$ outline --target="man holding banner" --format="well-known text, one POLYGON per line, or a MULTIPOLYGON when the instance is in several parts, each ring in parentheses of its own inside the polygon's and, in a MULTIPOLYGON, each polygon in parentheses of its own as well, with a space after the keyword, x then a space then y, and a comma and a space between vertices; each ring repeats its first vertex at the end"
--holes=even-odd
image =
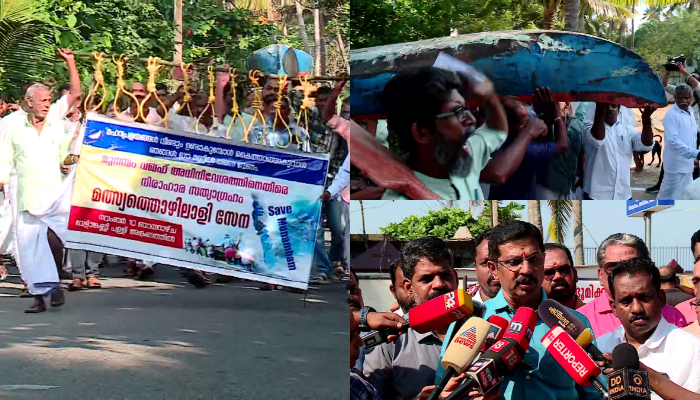
POLYGON ((77 104, 81 97, 80 79, 72 51, 64 49, 58 51, 69 69, 71 92, 52 105, 50 89, 42 84, 32 84, 25 95, 27 117, 12 121, 0 146, 0 189, 9 181, 10 172, 14 167, 18 174, 16 231, 18 238, 17 254, 22 276, 35 300, 34 304, 24 311, 28 313, 38 313, 46 310, 43 296, 52 293, 51 306, 61 306, 64 302, 57 271, 47 238, 49 228, 61 238, 66 233, 70 191, 66 188, 73 182, 70 178, 62 182, 59 166, 76 164, 80 158, 70 153, 70 138, 65 136, 64 118, 73 105, 77 104))

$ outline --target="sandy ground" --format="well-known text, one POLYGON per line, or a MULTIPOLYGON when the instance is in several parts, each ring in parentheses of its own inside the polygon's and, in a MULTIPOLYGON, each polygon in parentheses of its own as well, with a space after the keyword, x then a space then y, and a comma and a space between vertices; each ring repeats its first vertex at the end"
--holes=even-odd
MULTIPOLYGON (((653 165, 649 166, 652 156, 651 152, 644 155, 644 169, 640 172, 630 170, 631 177, 630 181, 634 200, 650 200, 656 198, 656 194, 649 194, 645 192, 645 188, 655 185, 658 179, 661 169, 656 167, 658 164, 658 159, 655 159, 653 165)), ((654 129, 654 134, 664 136, 664 130, 662 121, 667 112, 673 104, 669 104, 666 108, 659 109, 652 114, 652 125, 654 129)), ((641 120, 641 109, 632 109, 637 122, 635 128, 641 131, 642 127, 641 120)), ((662 147, 666 144, 662 141, 662 147)), ((634 168, 634 162, 630 167, 634 168)))

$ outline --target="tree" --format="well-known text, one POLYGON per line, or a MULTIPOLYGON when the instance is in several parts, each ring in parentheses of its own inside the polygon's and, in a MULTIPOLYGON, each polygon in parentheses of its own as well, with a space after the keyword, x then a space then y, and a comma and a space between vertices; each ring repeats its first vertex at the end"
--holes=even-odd
MULTIPOLYGON (((447 239, 452 238, 460 226, 467 226, 470 232, 475 236, 491 227, 491 202, 486 202, 482 212, 477 218, 469 211, 459 208, 446 208, 428 211, 428 215, 420 217, 412 215, 397 223, 392 223, 380 229, 381 233, 396 238, 403 238, 414 239, 432 235, 447 239)), ((519 219, 521 215, 516 212, 525 209, 523 205, 512 202, 498 208, 499 221, 519 219)))
POLYGON ((300 30, 301 37, 303 42, 305 51, 310 54, 312 54, 307 34, 306 30, 305 21, 304 23, 303 9, 300 0, 295 0, 296 13, 300 30))
POLYGON ((582 200, 574 200, 573 202, 574 228, 573 232, 574 238, 574 257, 575 265, 584 265, 583 238, 582 210, 582 200))
POLYGON ((649 62, 651 66, 661 72, 662 67, 667 61, 667 56, 684 54, 686 57, 696 59, 700 58, 700 14, 696 12, 691 13, 684 9, 680 9, 677 14, 667 16, 663 21, 650 20, 641 25, 636 34, 636 51, 649 62))
POLYGON ((36 17, 37 10, 35 2, 29 0, 0 0, 0 90, 14 98, 19 98, 21 86, 28 82, 42 80, 44 71, 51 69, 56 59, 56 49, 52 42, 50 25, 36 17))
POLYGON ((549 200, 547 203, 551 211, 553 232, 556 242, 561 243, 563 242, 570 225, 572 213, 572 202, 565 200, 549 200))
POLYGON ((536 200, 527 202, 528 214, 528 222, 534 225, 544 234, 542 223, 541 213, 540 206, 540 202, 536 200))

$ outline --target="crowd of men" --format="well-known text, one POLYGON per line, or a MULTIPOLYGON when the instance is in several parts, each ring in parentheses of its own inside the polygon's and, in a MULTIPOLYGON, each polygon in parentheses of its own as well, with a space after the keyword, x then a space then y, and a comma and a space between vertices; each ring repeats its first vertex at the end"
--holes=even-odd
MULTIPOLYGON (((5 101, 0 102, 0 236, 0 255, 11 255, 19 269, 25 285, 22 297, 34 297, 34 303, 24 311, 37 314, 46 310, 44 297, 51 296, 51 306, 59 307, 66 301, 59 279, 73 279, 68 289, 100 288, 99 269, 109 263, 105 255, 89 251, 64 250, 63 241, 67 232, 67 218, 70 205, 70 177, 80 160, 80 128, 86 114, 79 73, 72 50, 63 49, 58 51, 68 69, 70 82, 53 94, 51 88, 39 82, 30 82, 23 87, 20 105, 15 105, 5 101)), ((330 253, 326 253, 322 220, 317 231, 312 283, 321 284, 347 279, 349 224, 349 182, 348 127, 344 119, 349 117, 347 100, 339 117, 336 112, 336 103, 346 82, 338 82, 335 87, 321 86, 314 93, 315 106, 309 109, 308 130, 296 124, 294 104, 299 103, 300 92, 280 87, 276 76, 268 76, 260 93, 262 117, 254 122, 256 93, 252 90, 240 99, 240 120, 233 121, 232 108, 223 115, 214 115, 214 104, 209 97, 192 89, 187 94, 183 85, 170 95, 162 84, 155 87, 164 104, 152 101, 139 112, 139 106, 149 95, 147 85, 137 82, 131 83, 129 105, 123 110, 114 110, 113 103, 96 111, 119 120, 172 128, 176 131, 194 133, 222 138, 228 137, 233 143, 241 143, 249 130, 248 141, 253 144, 271 147, 286 147, 295 135, 299 145, 288 147, 295 151, 331 154, 325 190, 320 198, 324 205, 324 214, 332 236, 330 253)), ((129 276, 147 279, 154 274, 153 262, 127 259, 129 276)), ((196 287, 204 287, 209 281, 202 272, 183 269, 183 273, 196 287)), ((232 104, 234 92, 229 81, 220 91, 227 108, 232 104)), ((0 281, 7 276, 7 269, 0 258, 0 281)), ((277 287, 265 284, 264 290, 277 287)), ((91 103, 98 104, 99 96, 91 103)))
MULTIPOLYGON (((695 261, 693 273, 694 297, 678 289, 678 279, 672 267, 657 268, 650 258, 648 249, 641 239, 631 234, 615 233, 601 243, 597 253, 598 277, 604 290, 600 297, 585 304, 576 294, 577 274, 570 251, 561 244, 544 244, 541 232, 534 225, 521 221, 506 221, 476 237, 474 260, 478 284, 468 287, 473 301, 485 302, 484 320, 495 314, 510 321, 521 306, 536 310, 545 299, 555 300, 567 308, 593 332, 593 342, 613 364, 611 353, 618 344, 627 343, 637 349, 641 369, 648 372, 654 399, 700 399, 700 264, 700 230, 691 236, 691 248, 695 261)), ((366 307, 355 274, 349 285, 351 316, 351 399, 415 400, 427 399, 445 372, 441 362, 456 322, 420 335, 411 328, 404 334, 389 336, 388 342, 365 351, 361 337, 362 330, 400 327, 409 319, 412 308, 459 288, 452 253, 441 238, 425 237, 408 242, 401 250, 400 257, 392 264, 390 289, 396 300, 393 313, 378 313, 366 307)), ((549 329, 539 315, 525 354, 511 376, 506 376, 495 391, 487 393, 485 399, 604 399, 603 395, 591 385, 580 386, 545 349, 541 342, 549 329)), ((456 389, 464 378, 463 374, 451 379, 438 398, 444 399, 456 389)), ((606 367, 598 379, 606 386, 605 376, 613 371, 606 367)), ((605 363, 596 362, 602 370, 605 363)), ((481 396, 474 392, 469 396, 481 396)))
MULTIPOLYGON (((386 84, 383 94, 387 121, 357 121, 357 138, 379 147, 388 145, 387 136, 390 131, 398 140, 403 159, 396 161, 406 169, 400 178, 373 170, 373 163, 362 164, 360 151, 353 155, 353 163, 385 190, 359 188, 352 196, 357 199, 406 199, 411 189, 420 188, 439 198, 457 200, 562 200, 566 199, 631 200, 630 169, 634 159, 637 165, 633 170, 642 168, 642 156, 657 147, 661 159, 661 143, 656 142, 651 118, 656 108, 648 104, 641 112, 641 132, 635 128, 637 122, 631 110, 615 103, 566 103, 553 101, 549 88, 538 88, 533 94, 534 104, 526 104, 511 96, 500 98, 488 78, 473 79, 463 74, 433 67, 425 67, 395 74, 386 84), (476 99, 482 105, 473 111, 467 103, 476 99)), ((657 199, 700 199, 700 181, 696 181, 700 156, 700 83, 680 65, 681 72, 687 76, 687 84, 667 85, 668 75, 663 79, 666 90, 676 98, 663 119, 664 132, 663 165, 658 183, 647 189, 647 193, 657 193, 657 199)))

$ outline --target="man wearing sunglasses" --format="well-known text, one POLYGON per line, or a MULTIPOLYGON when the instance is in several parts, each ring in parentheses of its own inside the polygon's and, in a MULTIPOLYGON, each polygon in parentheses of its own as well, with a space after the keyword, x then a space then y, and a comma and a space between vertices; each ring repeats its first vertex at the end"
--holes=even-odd
POLYGON ((571 253, 567 247, 558 243, 548 243, 544 245, 545 251, 544 276, 543 287, 547 296, 572 309, 578 309, 584 305, 583 301, 576 295, 576 284, 578 280, 577 272, 575 268, 571 253))
MULTIPOLYGON (((488 266, 501 284, 501 290, 495 297, 485 303, 486 310, 482 318, 487 319, 491 316, 496 315, 511 320, 519 307, 527 307, 537 310, 540 303, 548 298, 541 286, 544 280, 545 250, 541 232, 532 224, 516 220, 501 223, 492 229, 488 242, 489 256, 488 266)), ((539 317, 521 364, 514 369, 514 374, 504 378, 498 388, 506 400, 550 400, 603 399, 602 395, 592 386, 579 386, 546 350, 541 342, 550 329, 539 317)), ((582 320, 586 326, 590 327, 588 320, 584 316, 572 311, 582 320)))
MULTIPOLYGON (((596 338, 614 330, 621 325, 620 319, 614 315, 610 305, 611 293, 609 288, 608 277, 612 272, 613 268, 620 262, 636 258, 650 259, 649 252, 644 242, 639 237, 630 234, 616 233, 607 238, 598 248, 597 257, 599 267, 598 274, 600 283, 606 293, 576 310, 587 317, 590 321, 596 338)), ((687 326, 686 320, 677 309, 665 304, 660 313, 666 321, 681 328, 687 326)))

